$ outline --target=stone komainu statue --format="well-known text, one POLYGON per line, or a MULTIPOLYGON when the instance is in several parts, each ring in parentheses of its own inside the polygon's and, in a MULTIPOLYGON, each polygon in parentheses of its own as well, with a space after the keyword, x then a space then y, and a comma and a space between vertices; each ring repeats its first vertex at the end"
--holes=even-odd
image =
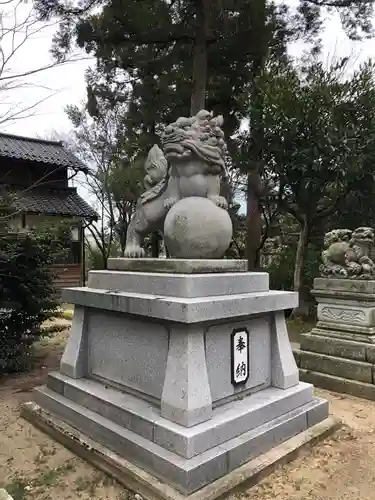
POLYGON ((359 279, 374 279, 375 275, 375 265, 370 256, 371 247, 374 242, 374 232, 372 228, 366 227, 359 227, 353 231, 346 229, 339 229, 328 232, 325 236, 325 248, 322 253, 322 259, 323 263, 320 267, 321 275, 325 277, 359 279))
POLYGON ((219 194, 221 181, 226 175, 225 163, 226 145, 222 128, 223 116, 215 116, 203 109, 195 116, 191 118, 182 117, 172 124, 167 126, 162 137, 162 149, 155 145, 150 149, 145 165, 146 174, 144 181, 146 190, 138 200, 136 210, 129 225, 124 256, 133 258, 144 257, 145 253, 141 246, 145 236, 155 231, 163 231, 165 218, 170 208, 181 199, 193 196, 208 198, 221 208, 227 209, 227 200, 219 194))

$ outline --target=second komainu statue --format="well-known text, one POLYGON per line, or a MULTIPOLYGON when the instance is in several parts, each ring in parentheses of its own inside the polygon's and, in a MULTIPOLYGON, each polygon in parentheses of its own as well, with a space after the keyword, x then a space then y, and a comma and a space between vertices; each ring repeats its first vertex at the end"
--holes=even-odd
POLYGON ((322 253, 322 257, 323 263, 320 268, 322 276, 327 277, 353 279, 375 279, 375 265, 370 256, 371 248, 374 242, 374 232, 372 228, 368 227, 359 227, 353 231, 346 229, 338 229, 328 232, 325 236, 325 248, 322 253))
POLYGON ((209 198, 218 208, 227 209, 227 200, 220 195, 220 188, 221 180, 225 175, 225 165, 226 145, 222 129, 223 117, 219 116, 214 117, 210 112, 202 110, 195 116, 190 118, 182 117, 172 124, 166 127, 161 141, 162 149, 155 145, 150 150, 145 166, 146 174, 144 181, 146 190, 138 200, 136 210, 129 225, 124 256, 134 258, 144 257, 145 253, 142 247, 145 236, 155 231, 164 231, 164 222, 169 210, 180 200, 191 197, 209 198))

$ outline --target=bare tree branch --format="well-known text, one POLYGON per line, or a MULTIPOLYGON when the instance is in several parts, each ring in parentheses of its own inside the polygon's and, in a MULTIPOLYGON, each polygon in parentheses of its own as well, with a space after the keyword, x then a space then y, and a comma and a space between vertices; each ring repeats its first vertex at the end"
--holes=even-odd
MULTIPOLYGON (((351 7, 356 4, 354 0, 330 0, 332 1, 326 0, 307 0, 309 4, 310 3, 321 7, 325 7, 342 8, 351 7)), ((373 0, 362 0, 362 3, 368 3, 369 5, 373 4, 373 0)))
POLYGON ((34 115, 36 108, 48 99, 55 96, 59 90, 51 89, 44 85, 31 81, 34 76, 50 69, 79 61, 88 57, 81 57, 77 54, 73 54, 61 61, 41 62, 37 54, 32 58, 24 56, 26 48, 34 41, 40 38, 50 28, 56 25, 56 22, 42 22, 37 16, 32 7, 28 6, 23 0, 0 1, 0 125, 8 124, 20 119, 27 118, 34 115), (24 104, 15 101, 11 98, 20 91, 27 88, 39 88, 43 93, 47 92, 47 96, 37 98, 35 102, 24 104))
MULTIPOLYGON (((58 94, 58 91, 52 94, 37 101, 32 104, 27 106, 21 105, 11 105, 4 114, 0 114, 0 125, 3 125, 5 123, 27 118, 35 115, 34 111, 38 106, 52 97, 58 94)), ((0 90, 1 93, 1 87, 0 90)))

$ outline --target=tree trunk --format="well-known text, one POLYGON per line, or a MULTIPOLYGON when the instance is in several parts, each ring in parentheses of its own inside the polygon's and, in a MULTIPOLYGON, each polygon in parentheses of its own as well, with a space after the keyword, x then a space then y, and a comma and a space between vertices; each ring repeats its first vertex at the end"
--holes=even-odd
POLYGON ((260 196, 263 188, 261 178, 258 170, 254 169, 248 172, 247 189, 247 236, 246 253, 248 264, 248 270, 253 271, 259 267, 260 263, 260 250, 262 235, 261 206, 260 208, 260 196))
POLYGON ((120 216, 122 217, 120 221, 115 225, 117 235, 118 235, 120 246, 121 255, 123 258, 125 251, 126 243, 126 239, 128 227, 128 222, 126 219, 126 214, 125 216, 124 213, 120 216))
POLYGON ((266 22, 266 7, 265 0, 256 0, 256 6, 254 10, 254 25, 252 39, 257 41, 257 48, 254 52, 253 59, 251 90, 251 102, 250 127, 251 145, 249 149, 249 162, 247 184, 247 239, 246 251, 249 271, 259 268, 260 262, 260 251, 262 235, 262 221, 260 199, 263 189, 261 177, 261 173, 263 166, 263 148, 264 136, 262 95, 259 87, 258 80, 262 73, 267 55, 268 51, 268 40, 266 22))
POLYGON ((193 76, 192 83, 191 106, 190 110, 191 116, 195 115, 201 110, 205 108, 207 77, 207 38, 209 23, 209 4, 210 0, 197 0, 196 15, 196 35, 194 44, 193 59, 193 76))
POLYGON ((298 242, 297 246, 296 255, 293 285, 294 283, 294 291, 298 292, 299 296, 299 303, 298 307, 294 310, 292 315, 293 317, 300 316, 308 316, 309 310, 308 305, 305 300, 305 293, 303 279, 303 275, 305 259, 308 241, 309 233, 309 226, 307 221, 304 221, 301 225, 300 233, 298 242))

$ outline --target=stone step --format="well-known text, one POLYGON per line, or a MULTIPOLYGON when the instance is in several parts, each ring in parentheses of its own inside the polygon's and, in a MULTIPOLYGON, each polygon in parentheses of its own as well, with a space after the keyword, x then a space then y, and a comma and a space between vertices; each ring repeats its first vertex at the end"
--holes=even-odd
POLYGON ((375 363, 375 346, 368 343, 351 340, 342 339, 338 338, 310 333, 301 334, 300 345, 300 349, 304 351, 308 351, 317 353, 326 354, 330 356, 343 358, 372 363, 375 363))
POLYGON ((103 270, 90 271, 87 286, 93 289, 115 290, 128 293, 149 294, 161 297, 166 296, 172 297, 191 298, 228 295, 269 291, 269 277, 267 273, 255 272, 235 272, 204 274, 175 274, 134 272, 103 270))
POLYGON ((361 398, 371 400, 375 400, 375 385, 346 378, 308 370, 300 369, 300 376, 301 380, 314 384, 314 386, 339 393, 349 394, 361 398))
POLYGON ((47 387, 53 391, 90 410, 181 456, 187 458, 191 458, 280 416, 311 401, 313 397, 313 387, 309 384, 301 383, 294 387, 284 390, 272 387, 254 393, 245 398, 222 405, 214 409, 210 420, 189 428, 172 422, 160 416, 160 410, 151 404, 136 397, 113 388, 91 379, 73 379, 56 372, 49 375, 47 383, 47 387))
POLYGON ((299 356, 299 365, 301 369, 324 373, 362 382, 373 384, 374 372, 374 365, 370 363, 321 354, 305 351, 301 349, 298 354, 299 356))
POLYGON ((235 317, 245 317, 256 314, 262 314, 294 308, 298 303, 298 293, 275 290, 264 292, 245 293, 241 294, 188 298, 161 296, 156 296, 152 294, 140 294, 120 292, 82 287, 63 289, 63 301, 83 307, 115 312, 143 317, 160 319, 164 322, 172 321, 185 324, 193 324, 221 320, 231 320, 235 317))
POLYGON ((282 416, 211 449, 193 458, 187 459, 169 451, 154 443, 92 411, 44 387, 35 389, 35 401, 38 406, 97 442, 166 482, 185 494, 189 494, 195 491, 230 472, 246 462, 268 451, 272 448, 298 434, 316 423, 325 419, 328 415, 328 402, 315 398, 310 402, 282 416))

